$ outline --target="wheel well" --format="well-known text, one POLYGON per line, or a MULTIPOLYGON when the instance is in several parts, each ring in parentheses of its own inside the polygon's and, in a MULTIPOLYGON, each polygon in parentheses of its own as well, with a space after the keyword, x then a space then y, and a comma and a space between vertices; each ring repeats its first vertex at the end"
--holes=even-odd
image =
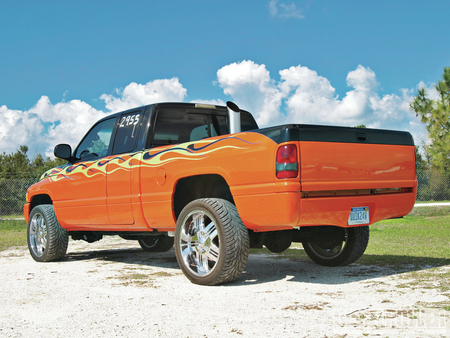
POLYGON ((222 198, 234 204, 233 196, 227 183, 222 176, 214 174, 210 174, 206 175, 201 175, 183 178, 178 181, 175 189, 174 198, 174 213, 177 219, 182 210, 189 202, 201 198, 222 198))
POLYGON ((37 195, 33 196, 30 205, 30 213, 35 206, 43 204, 53 204, 52 200, 51 200, 50 196, 43 194, 41 195, 37 195))

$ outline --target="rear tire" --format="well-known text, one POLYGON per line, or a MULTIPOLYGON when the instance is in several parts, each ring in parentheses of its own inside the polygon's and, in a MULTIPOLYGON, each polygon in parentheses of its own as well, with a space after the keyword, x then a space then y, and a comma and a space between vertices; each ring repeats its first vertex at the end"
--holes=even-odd
POLYGON ((242 222, 235 206, 227 200, 212 198, 195 200, 186 205, 180 214, 177 223, 175 235, 175 247, 177 260, 185 276, 193 283, 203 285, 215 285, 229 282, 237 278, 243 271, 247 263, 249 252, 249 232, 242 222))
POLYGON ((61 227, 55 215, 53 205, 49 204, 35 206, 30 214, 29 221, 27 227, 27 235, 28 247, 31 255, 35 261, 42 262, 58 261, 64 258, 67 251, 69 238, 66 230, 61 227))
POLYGON ((302 243, 305 251, 310 258, 317 263, 324 266, 341 266, 351 264, 360 258, 364 253, 367 247, 369 239, 369 226, 362 226, 345 229, 344 241, 339 241, 335 243, 307 242, 302 243))
POLYGON ((144 251, 151 252, 164 252, 169 250, 173 247, 174 243, 174 239, 173 237, 163 236, 150 236, 138 240, 139 243, 141 247, 144 251))

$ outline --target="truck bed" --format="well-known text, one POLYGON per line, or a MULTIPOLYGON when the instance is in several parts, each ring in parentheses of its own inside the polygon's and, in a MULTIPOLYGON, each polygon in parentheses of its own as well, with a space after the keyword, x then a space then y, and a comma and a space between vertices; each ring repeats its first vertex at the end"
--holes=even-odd
MULTIPOLYGON (((288 218, 284 215, 277 215, 278 219, 282 219, 291 226, 333 225, 343 227, 349 227, 348 220, 352 208, 361 207, 369 208, 370 224, 383 219, 401 217, 409 213, 414 204, 417 186, 415 162, 415 149, 413 140, 410 134, 406 132, 372 129, 291 124, 254 131, 269 137, 278 144, 296 142, 299 150, 299 175, 297 180, 300 184, 293 184, 292 179, 285 183, 290 186, 290 190, 266 199, 267 207, 273 203, 290 203, 291 207, 290 214, 299 216, 288 218)), ((265 223, 270 227, 267 220, 260 219, 255 223, 265 223)), ((248 218, 255 219, 255 214, 248 218)))

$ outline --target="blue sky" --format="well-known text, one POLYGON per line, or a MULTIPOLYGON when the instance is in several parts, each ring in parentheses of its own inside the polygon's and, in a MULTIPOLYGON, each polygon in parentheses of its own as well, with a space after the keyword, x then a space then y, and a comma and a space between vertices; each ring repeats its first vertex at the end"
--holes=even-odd
POLYGON ((365 124, 372 127, 408 130, 415 136, 417 145, 426 140, 422 127, 406 107, 419 85, 430 86, 440 79, 444 67, 450 66, 449 22, 450 1, 325 1, 321 0, 209 1, 19 1, 0 1, 0 119, 0 151, 13 152, 23 143, 29 146, 31 155, 39 152, 49 154, 57 142, 67 142, 75 145, 93 122, 107 113, 162 100, 204 101, 220 103, 229 100, 252 112, 263 126, 290 122, 347 125, 365 124))

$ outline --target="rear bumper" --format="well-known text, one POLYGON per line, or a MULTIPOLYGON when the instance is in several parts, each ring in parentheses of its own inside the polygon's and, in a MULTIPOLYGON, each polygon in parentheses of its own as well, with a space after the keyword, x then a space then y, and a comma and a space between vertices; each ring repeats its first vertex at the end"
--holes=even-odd
POLYGON ((368 207, 370 223, 371 224, 387 219, 405 216, 411 211, 414 206, 416 195, 416 188, 413 192, 393 194, 364 196, 341 197, 313 198, 302 199, 301 206, 301 214, 297 226, 305 226, 332 225, 342 227, 350 227, 348 221, 352 207, 368 207))
POLYGON ((380 195, 353 196, 325 197, 301 198, 301 192, 291 192, 241 196, 235 196, 235 202, 241 218, 247 228, 256 231, 268 231, 285 230, 303 226, 316 226, 327 225, 343 227, 350 227, 348 221, 352 207, 369 207, 370 224, 386 219, 405 216, 413 209, 416 197, 416 187, 412 192, 380 195))

